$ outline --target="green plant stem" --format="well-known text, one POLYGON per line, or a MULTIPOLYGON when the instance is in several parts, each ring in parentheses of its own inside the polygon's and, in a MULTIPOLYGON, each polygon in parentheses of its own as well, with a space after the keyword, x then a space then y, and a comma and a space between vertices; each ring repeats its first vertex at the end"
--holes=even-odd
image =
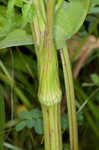
POLYGON ((46 44, 45 42, 46 46, 46 50, 48 51, 52 48, 53 36, 53 25, 54 19, 55 5, 55 0, 51 1, 53 0, 48 0, 47 5, 47 20, 46 33, 46 42, 45 40, 46 44))
POLYGON ((41 47, 41 43, 42 43, 44 39, 45 29, 45 20, 46 18, 45 13, 46 15, 44 5, 44 0, 42 1, 35 1, 33 0, 33 5, 35 5, 36 10, 36 14, 33 18, 33 20, 31 26, 31 27, 33 38, 34 43, 37 57, 38 57, 38 49, 42 48, 41 47))
POLYGON ((31 27, 33 38, 33 42, 34 40, 35 45, 36 55, 39 47, 40 38, 40 34, 38 22, 37 18, 34 18, 33 23, 32 21, 31 27))
MULTIPOLYGON (((39 46, 37 59, 38 63, 38 72, 39 82, 38 97, 42 107, 44 124, 44 132, 45 146, 45 150, 62 150, 61 128, 60 110, 61 92, 59 84, 58 73, 58 67, 56 50, 54 46, 53 39, 53 24, 54 18, 55 4, 56 0, 48 0, 47 3, 47 17, 46 30, 42 29, 39 25, 39 29, 41 34, 43 33, 43 37, 42 35, 38 36, 38 40, 40 38, 39 43, 40 41, 39 46), (44 34, 45 30, 46 32, 46 37, 44 34)), ((35 45, 37 45, 36 40, 35 41, 35 45)), ((43 10, 43 15, 44 13, 44 8, 43 10)), ((35 36, 36 38, 36 33, 35 36)))
POLYGON ((65 45, 63 49, 60 50, 61 57, 62 61, 64 76, 65 82, 66 91, 67 101, 68 112, 69 120, 69 124, 70 140, 70 146, 71 150, 78 150, 78 136, 77 125, 76 112, 75 103, 74 90, 73 83, 72 74, 71 70, 70 61, 67 48, 66 45, 65 45))
POLYGON ((38 64, 39 82, 39 89, 38 94, 39 100, 41 104, 43 113, 44 127, 44 132, 45 146, 45 150, 62 150, 62 146, 61 129, 60 108, 61 94, 61 92, 59 84, 58 71, 58 67, 56 50, 54 46, 53 39, 53 24, 54 14, 55 4, 55 0, 48 0, 47 5, 47 18, 46 35, 44 43, 44 47, 42 51, 42 45, 39 51, 38 64))
POLYGON ((42 105, 43 116, 44 122, 44 130, 45 146, 45 150, 62 150, 62 146, 61 131, 61 126, 60 121, 61 123, 60 114, 60 103, 57 103, 57 104, 50 106, 42 105))

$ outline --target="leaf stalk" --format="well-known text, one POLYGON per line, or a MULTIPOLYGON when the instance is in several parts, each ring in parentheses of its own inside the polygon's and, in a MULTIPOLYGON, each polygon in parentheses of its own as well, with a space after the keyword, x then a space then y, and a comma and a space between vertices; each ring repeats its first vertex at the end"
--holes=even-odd
POLYGON ((64 75, 65 85, 66 90, 67 102, 68 113, 69 123, 70 140, 70 149, 73 150, 78 150, 78 132, 77 125, 76 112, 75 101, 74 90, 73 83, 72 74, 70 62, 70 58, 69 58, 67 46, 65 45, 63 49, 60 50, 60 52, 62 63, 64 75))

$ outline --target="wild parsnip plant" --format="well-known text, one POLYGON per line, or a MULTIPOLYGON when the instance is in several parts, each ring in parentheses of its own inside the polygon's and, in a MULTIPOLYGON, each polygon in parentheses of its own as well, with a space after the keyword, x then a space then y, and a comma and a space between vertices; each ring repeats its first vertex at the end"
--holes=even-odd
MULTIPOLYGON (((61 112, 60 108, 62 95, 62 92, 60 84, 59 75, 58 61, 57 52, 59 49, 62 62, 66 90, 67 104, 69 122, 70 144, 70 150, 78 150, 78 137, 76 113, 75 100, 73 83, 72 74, 68 52, 66 44, 66 40, 68 39, 79 30, 85 19, 90 7, 94 7, 89 0, 72 0, 68 1, 58 0, 28 0, 9 0, 8 5, 7 12, 4 7, 6 17, 2 16, 3 30, 0 30, 0 49, 15 46, 26 45, 30 45, 34 44, 37 61, 38 79, 39 83, 38 88, 38 98, 40 102, 42 109, 43 115, 45 150, 62 150, 62 144, 61 121, 61 112), (16 13, 15 7, 19 7, 22 11, 22 15, 16 13)), ((24 103, 31 109, 31 105, 22 95, 19 89, 15 86, 16 93, 20 96, 24 103)))
MULTIPOLYGON (((71 3, 66 3, 67 6, 65 11, 65 3, 59 6, 63 5, 63 11, 61 8, 55 12, 55 2, 50 0, 47 3, 47 20, 45 28, 45 40, 41 35, 41 39, 38 38, 38 41, 41 41, 39 52, 38 63, 39 69, 38 67, 39 77, 39 99, 42 105, 44 123, 45 143, 45 149, 52 150, 57 149, 61 150, 62 148, 61 135, 60 120, 59 115, 60 117, 60 107, 57 105, 60 105, 61 96, 58 76, 56 55, 55 45, 56 49, 63 48, 64 50, 63 52, 61 49, 61 54, 63 65, 65 80, 66 89, 69 119, 70 133, 70 138, 71 150, 78 150, 78 140, 77 125, 76 114, 74 98, 74 94, 73 87, 71 70, 69 60, 67 49, 64 48, 66 38, 67 38, 73 34, 73 32, 77 32, 76 31, 82 23, 88 11, 89 5, 89 1, 82 2, 82 4, 78 0, 76 4, 73 0, 71 3), (70 18, 72 16, 71 12, 76 10, 77 4, 79 9, 77 13, 79 12, 76 17, 76 14, 72 24, 73 26, 68 27, 70 24, 68 17, 70 18), (65 17, 67 22, 66 27, 63 22, 63 24, 59 24, 59 20, 65 13, 66 10, 67 12, 65 17), (54 27, 54 18, 56 12, 56 23, 54 27), (56 46, 55 44, 53 40, 54 40, 54 35, 55 34, 56 46), (80 22, 77 25, 78 18, 82 21, 80 22), (83 8, 85 5, 85 9, 81 8, 83 4, 83 8), (64 30, 64 33, 59 31, 64 30), (54 29, 56 29, 56 31, 54 34, 54 29), (73 11, 70 11, 70 7, 71 9, 73 11), (81 14, 83 14, 81 19, 81 14), (58 35, 58 31, 60 32, 58 35)), ((44 37, 44 33, 41 29, 41 33, 43 33, 44 37)))

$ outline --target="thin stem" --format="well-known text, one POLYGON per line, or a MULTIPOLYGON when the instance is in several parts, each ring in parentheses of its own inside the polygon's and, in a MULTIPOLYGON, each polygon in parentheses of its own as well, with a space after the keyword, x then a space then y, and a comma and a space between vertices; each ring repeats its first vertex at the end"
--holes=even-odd
POLYGON ((65 45, 64 48, 60 50, 60 51, 62 62, 64 75, 65 83, 66 90, 67 100, 68 113, 69 119, 69 124, 70 140, 70 144, 71 150, 78 150, 78 136, 77 125, 76 112, 75 103, 74 90, 73 83, 72 74, 71 70, 70 61, 67 48, 65 45))
POLYGON ((60 122, 61 124, 60 113, 60 103, 56 104, 52 106, 48 106, 42 105, 43 116, 44 122, 44 129, 45 145, 45 150, 62 150, 62 146, 61 131, 61 126, 60 122))
POLYGON ((14 111, 14 107, 13 109, 14 103, 14 61, 12 49, 10 49, 11 56, 12 66, 12 70, 11 77, 13 82, 11 82, 12 86, 11 87, 11 120, 13 120, 14 115, 13 117, 14 111))

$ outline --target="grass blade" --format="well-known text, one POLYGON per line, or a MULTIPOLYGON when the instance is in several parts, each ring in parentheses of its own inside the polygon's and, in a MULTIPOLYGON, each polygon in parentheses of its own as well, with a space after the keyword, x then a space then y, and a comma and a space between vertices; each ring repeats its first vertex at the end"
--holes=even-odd
MULTIPOLYGON (((12 150, 23 150, 23 149, 15 146, 11 144, 4 142, 3 146, 4 144, 4 148, 5 147, 12 150)), ((1 150, 1 149, 0 148, 0 150, 1 150)))
POLYGON ((4 134, 4 132, 1 132, 4 130, 5 122, 5 107, 3 95, 1 86, 0 89, 0 133, 1 131, 0 138, 0 150, 3 150, 4 134))

